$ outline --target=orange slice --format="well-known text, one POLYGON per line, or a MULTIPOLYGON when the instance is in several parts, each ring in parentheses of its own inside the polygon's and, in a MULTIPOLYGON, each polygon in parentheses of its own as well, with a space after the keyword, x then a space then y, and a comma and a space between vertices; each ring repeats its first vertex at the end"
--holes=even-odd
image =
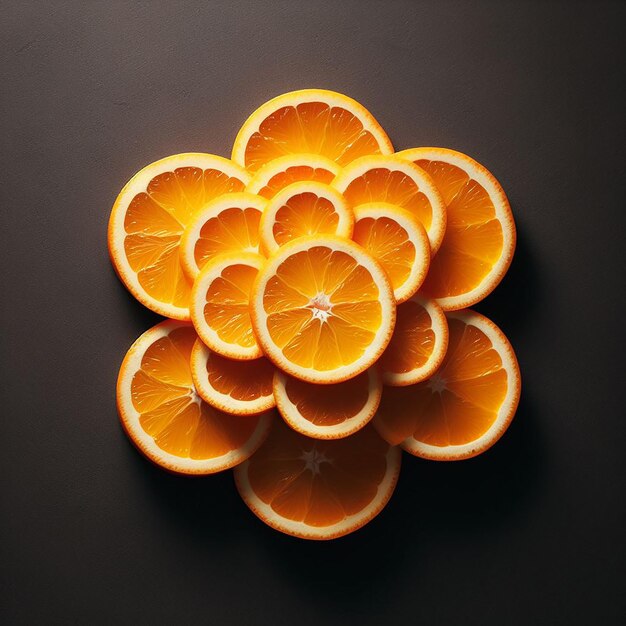
POLYGON ((518 404, 521 386, 519 369, 513 349, 500 329, 488 319, 470 309, 447 314, 450 335, 447 353, 439 370, 427 381, 406 387, 386 387, 374 423, 381 435, 392 444, 400 443, 405 450, 417 456, 435 460, 458 460, 475 456, 491 447, 504 433, 512 420, 518 404))
POLYGON ((323 155, 342 166, 365 154, 391 154, 394 150, 385 132, 371 114, 359 103, 343 94, 321 89, 306 89, 287 93, 272 99, 261 106, 246 120, 236 138, 232 153, 232 159, 253 173, 273 159, 289 154, 310 153, 323 155))
POLYGON ((249 301, 252 285, 264 262, 264 258, 252 253, 241 252, 221 255, 206 264, 198 276, 193 286, 190 311, 193 324, 201 340, 212 350, 225 357, 240 360, 256 359, 263 356, 252 329, 249 306, 249 301))
POLYGON ((188 225, 182 237, 180 247, 182 268, 193 282, 207 261, 221 253, 259 252, 259 227, 261 216, 267 203, 263 198, 249 193, 231 193, 216 198, 201 210, 188 225))
POLYGON ((127 353, 121 367, 117 384, 117 402, 122 426, 133 443, 148 459, 170 471, 185 474, 209 474, 233 467, 247 458, 261 445, 270 428, 272 413, 242 417, 229 415, 210 406, 200 399, 193 384, 189 361, 196 334, 189 323, 168 320, 157 325, 140 336, 127 353))
POLYGON ((499 183, 487 169, 466 155, 452 150, 440 148, 415 148, 398 153, 402 157, 415 162, 429 173, 443 196, 447 209, 448 220, 446 234, 440 250, 435 258, 423 287, 424 293, 437 300, 445 310, 455 310, 471 306, 486 297, 498 284, 508 269, 514 253, 516 238, 516 230, 507 198, 499 183))
POLYGON ((240 361, 226 358, 210 350, 202 341, 198 340, 194 345, 191 355, 191 372, 194 384, 200 397, 212 406, 230 414, 243 415, 257 414, 275 406, 272 384, 275 366, 266 359, 262 358, 249 361, 240 361))
POLYGON ((381 202, 373 202, 360 205, 355 208, 355 223, 353 240, 363 247, 379 261, 389 276, 394 290, 394 297, 398 303, 405 301, 418 291, 427 274, 430 262, 430 244, 424 227, 414 215, 394 205, 381 202))
POLYGON ((358 245, 347 239, 328 237, 302 237, 281 247, 260 272, 254 284, 251 301, 252 321, 256 336, 266 355, 279 367, 295 377, 314 383, 336 383, 355 376, 369 367, 379 358, 390 340, 395 320, 395 304, 391 285, 385 272, 377 261, 358 245))
POLYGON ((265 443, 253 457, 235 469, 235 479, 238 490, 245 503, 260 519, 274 529, 301 538, 319 540, 331 539, 349 534, 368 523, 383 509, 395 489, 401 465, 401 450, 384 442, 369 425, 348 438, 322 441, 306 437, 290 429, 280 420, 276 420, 265 443))
POLYGON ((296 238, 306 235, 334 235, 351 238, 354 226, 354 214, 348 207, 342 195, 335 189, 326 184, 313 181, 300 181, 289 185, 276 194, 273 199, 269 201, 261 219, 260 226, 261 249, 268 256, 276 252, 280 246, 296 238))
POLYGON ((338 164, 323 155, 302 153, 304 154, 289 154, 272 160, 259 169, 254 175, 246 187, 246 191, 270 199, 279 191, 285 187, 295 182, 309 180, 329 184, 339 172, 341 168, 338 164))
POLYGON ((273 388, 278 409, 285 420, 293 429, 307 436, 319 439, 336 439, 345 437, 361 429, 370 421, 379 405, 382 392, 382 383, 380 375, 374 367, 349 380, 333 385, 319 385, 302 381, 287 375, 279 370, 275 372, 273 388))
POLYGON ((379 361, 382 373, 383 381, 386 385, 397 386, 411 385, 429 378, 441 364, 446 353, 449 335, 445 313, 435 301, 426 299, 415 294, 412 298, 397 307, 397 315, 395 329, 390 343, 379 361))
POLYGON ((145 167, 128 182, 118 196, 113 206, 108 227, 108 248, 115 269, 127 289, 143 304, 159 314, 181 320, 188 320, 191 283, 183 273, 179 260, 179 245, 182 233, 197 211, 213 198, 227 192, 242 191, 251 177, 244 169, 227 159, 209 154, 188 153, 167 157, 145 167))
POLYGON ((332 183, 343 194, 350 207, 354 208, 361 204, 373 202, 386 202, 405 209, 417 217, 426 230, 433 253, 437 251, 442 241, 446 227, 446 215, 444 202, 434 182, 426 172, 409 161, 395 156, 378 155, 361 157, 344 168, 332 183))

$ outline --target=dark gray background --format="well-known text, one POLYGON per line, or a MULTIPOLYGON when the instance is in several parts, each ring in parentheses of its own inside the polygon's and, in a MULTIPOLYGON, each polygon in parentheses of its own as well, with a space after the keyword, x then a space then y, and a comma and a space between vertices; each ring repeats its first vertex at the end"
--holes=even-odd
POLYGON ((0 6, 1 266, 1 397, 2 415, 1 621, 5 624, 345 624, 617 624, 624 619, 624 414, 623 410, 624 218, 624 3, 470 2, 159 2, 15 2, 0 6), (469 153, 492 169, 509 195, 520 232, 513 266, 500 288, 479 307, 508 333, 520 359, 524 391, 518 415, 504 439, 483 457, 457 464, 437 464, 406 457, 397 491, 383 514, 360 532, 332 543, 307 543, 278 534, 257 521, 237 496, 230 473, 193 481, 164 474, 140 457, 126 440, 115 416, 114 387, 119 363, 131 342, 158 319, 129 297, 109 265, 105 235, 109 211, 119 189, 134 172, 155 159, 184 150, 227 154, 239 126, 256 105, 284 91, 314 86, 336 89, 359 99, 378 117, 398 149, 419 145, 446 145, 469 153))

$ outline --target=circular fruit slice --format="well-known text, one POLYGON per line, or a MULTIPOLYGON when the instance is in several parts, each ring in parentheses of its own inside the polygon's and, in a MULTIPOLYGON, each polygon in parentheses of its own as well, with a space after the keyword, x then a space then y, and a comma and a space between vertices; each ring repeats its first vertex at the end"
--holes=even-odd
POLYGON ((279 367, 295 377, 314 383, 336 383, 355 376, 369 367, 379 358, 390 340, 395 320, 395 305, 391 284, 381 265, 361 247, 349 240, 328 236, 323 238, 302 237, 281 247, 260 272, 254 284, 251 301, 252 321, 256 336, 266 355, 279 367))
POLYGON ((267 359, 261 358, 249 361, 240 361, 226 358, 210 350, 201 340, 196 340, 191 355, 191 372, 198 394, 209 404, 227 413, 238 415, 248 415, 257 414, 276 406, 272 386, 275 367, 267 359))
POLYGON ((259 518, 274 529, 300 538, 320 540, 331 539, 346 535, 365 525, 383 509, 395 489, 401 465, 401 450, 385 443, 371 426, 367 426, 348 438, 330 441, 321 441, 308 438, 290 429, 280 420, 275 420, 269 436, 265 443, 249 461, 237 467, 234 473, 238 490, 245 503, 259 518))
POLYGON ((352 239, 364 248, 380 262, 390 278, 394 291, 394 297, 398 303, 405 301, 418 291, 427 274, 430 262, 430 245, 425 229, 417 218, 407 211, 391 204, 380 202, 373 202, 357 206, 354 211, 356 221, 352 239))
POLYGON ((417 217, 427 232, 433 254, 437 251, 442 241, 446 227, 446 216, 445 207, 442 197, 430 176, 410 161, 396 156, 375 155, 361 157, 344 168, 332 183, 344 196, 350 207, 354 209, 357 205, 373 202, 386 202, 405 209, 417 217))
POLYGON ((140 336, 127 353, 121 367, 117 384, 117 403, 122 426, 135 446, 152 461, 170 471, 185 474, 209 474, 233 467, 247 458, 261 445, 269 430, 272 414, 268 413, 252 417, 241 417, 226 414, 203 402, 195 390, 190 369, 190 354, 197 335, 190 323, 168 320, 157 325, 140 336))
POLYGON ((369 112, 355 100, 339 93, 320 89, 307 89, 287 93, 272 99, 261 106, 246 120, 236 138, 232 153, 232 159, 253 173, 273 159, 287 154, 310 153, 323 155, 342 166, 365 154, 390 154, 394 151, 391 143, 383 129, 369 112))
POLYGON ((349 380, 332 385, 319 385, 302 381, 277 370, 274 376, 273 388, 277 407, 286 422, 295 430, 307 436, 319 439, 336 439, 346 437, 361 429, 370 421, 379 405, 382 393, 382 383, 380 375, 374 367, 349 380))
POLYGON ((444 312, 435 301, 426 299, 415 294, 412 298, 397 307, 396 323, 390 344, 383 354, 379 362, 381 368, 383 381, 386 385, 397 386, 411 385, 429 378, 441 364, 446 353, 449 337, 448 326, 444 312))
POLYGON ((508 269, 514 253, 516 238, 516 231, 512 214, 504 191, 490 172, 476 161, 462 153, 442 148, 415 148, 403 151, 399 155, 416 163, 430 174, 442 195, 447 208, 447 229, 441 248, 433 261, 423 288, 424 293, 438 300, 444 310, 455 310, 471 306, 486 297, 498 284, 508 269))
POLYGON ((182 266, 187 276, 193 281, 207 261, 221 253, 259 252, 259 227, 261 216, 268 202, 259 196, 247 193, 231 193, 216 198, 205 206, 188 225, 182 237, 180 246, 182 266))
POLYGON ((263 258, 256 254, 241 252, 237 254, 223 254, 209 261, 201 271, 193 285, 190 310, 192 322, 201 340, 212 350, 223 356, 233 359, 242 360, 258 359, 263 354, 254 334, 251 323, 249 301, 252 285, 264 262, 263 258))
POLYGON ((334 235, 351 238, 354 226, 354 213, 348 208, 342 195, 335 189, 326 184, 312 181, 300 181, 289 185, 279 192, 268 203, 260 222, 260 231, 261 247, 264 253, 269 256, 277 251, 279 247, 296 238, 307 235, 334 235))
POLYGON ((125 185, 113 205, 108 228, 108 248, 115 269, 125 286, 140 302, 155 312, 175 319, 188 320, 191 283, 183 273, 179 260, 179 245, 182 233, 197 211, 213 198, 228 192, 243 191, 251 176, 245 170, 228 159, 208 154, 189 153, 171 156, 152 163, 141 170, 125 185))
POLYGON ((519 369, 513 349, 500 329, 488 319, 470 309, 447 314, 450 335, 447 353, 439 370, 427 381, 406 387, 386 387, 379 409, 374 419, 374 423, 380 434, 392 444, 400 443, 404 449, 414 455, 433 460, 459 460, 475 456, 491 447, 507 429, 517 408, 521 386, 519 369))
POLYGON ((329 184, 339 172, 341 168, 338 164, 328 158, 318 154, 305 154, 289 154, 272 160, 258 170, 247 185, 246 191, 270 199, 283 188, 295 182, 309 180, 329 184))

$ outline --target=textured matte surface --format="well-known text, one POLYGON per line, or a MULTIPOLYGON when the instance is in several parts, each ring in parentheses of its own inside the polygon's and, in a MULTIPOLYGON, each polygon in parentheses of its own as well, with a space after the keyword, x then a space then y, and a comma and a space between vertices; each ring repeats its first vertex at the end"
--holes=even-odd
POLYGON ((30 2, 15 0, 0 7, 1 264, 2 274, 1 330, 2 486, 0 621, 5 624, 301 624, 377 623, 511 625, 624 624, 624 492, 623 352, 624 100, 624 4, 521 2, 222 2, 30 2), (447 145, 470 153, 493 170, 509 195, 519 229, 519 246, 513 266, 499 290, 478 308, 502 326, 518 352, 525 388, 518 416, 501 443, 481 458, 458 464, 434 464, 406 457, 398 488, 387 509, 370 526, 344 540, 323 544, 301 542, 279 534, 259 523, 237 497, 230 473, 202 480, 177 479, 154 468, 130 446, 118 424, 113 396, 117 369, 128 345, 157 319, 127 295, 108 262, 105 233, 109 210, 119 189, 137 169, 159 157, 189 149, 227 154, 237 129, 254 106, 283 91, 320 85, 353 95, 373 111, 399 149, 419 145, 447 145))

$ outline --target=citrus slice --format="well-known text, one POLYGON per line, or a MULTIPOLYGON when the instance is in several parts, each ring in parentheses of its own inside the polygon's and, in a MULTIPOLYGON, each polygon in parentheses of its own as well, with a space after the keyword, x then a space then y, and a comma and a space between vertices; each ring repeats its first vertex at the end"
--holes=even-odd
POLYGON ((449 334, 445 314, 436 301, 426 299, 417 294, 397 307, 396 323, 390 344, 381 357, 379 362, 384 384, 394 386, 402 386, 411 385, 429 378, 441 364, 446 353, 449 334))
POLYGON ((302 381, 290 376, 279 370, 275 372, 273 387, 277 408, 287 423, 295 430, 307 436, 319 439, 336 439, 345 437, 361 429, 370 421, 379 405, 382 393, 382 380, 376 368, 371 368, 349 380, 332 385, 319 385, 302 381))
POLYGON ((352 239, 364 248, 381 263, 390 278, 394 291, 394 297, 398 303, 405 301, 418 291, 427 274, 430 262, 430 246, 427 234, 420 221, 411 213, 394 205, 381 202, 373 202, 357 206, 354 211, 356 221, 352 239))
POLYGON ((441 248, 433 261, 423 288, 425 294, 438 300, 444 310, 455 310, 471 306, 486 297, 498 284, 508 269, 515 249, 516 231, 508 201, 502 188, 490 172, 476 161, 462 153, 442 148, 415 148, 402 152, 398 155, 415 162, 429 173, 443 196, 447 209, 447 229, 441 248))
POLYGON ((358 157, 367 154, 391 154, 394 150, 385 132, 371 114, 358 102, 342 94, 322 89, 307 89, 287 93, 272 99, 261 106, 245 121, 236 138, 232 153, 232 159, 253 173, 273 159, 288 154, 309 153, 320 154, 343 166, 358 157))
POLYGON ((276 252, 280 246, 296 238, 306 235, 334 235, 351 238, 354 226, 354 214, 347 206, 343 196, 335 189, 326 184, 313 181, 301 181, 290 184, 279 192, 268 203, 260 222, 260 235, 262 251, 268 256, 276 252))
POLYGON ((395 155, 373 155, 359 158, 344 168, 332 183, 344 196, 350 207, 354 209, 357 205, 373 202, 387 202, 405 209, 417 217, 427 232, 433 254, 437 251, 442 241, 446 227, 446 216, 445 207, 442 197, 430 176, 423 170, 408 160, 402 159, 395 155))
POLYGON ((108 228, 108 248, 115 270, 126 287, 141 303, 157 313, 175 319, 188 320, 191 283, 183 273, 179 260, 179 244, 183 231, 198 210, 213 198, 227 192, 242 191, 251 177, 245 170, 228 159, 208 154, 189 153, 171 156, 152 163, 141 170, 125 185, 113 205, 108 228))
POLYGON ((264 262, 263 257, 252 253, 241 252, 236 254, 222 254, 208 262, 201 271, 193 285, 190 310, 192 322, 201 340, 212 350, 223 356, 239 360, 249 360, 261 357, 262 353, 252 329, 249 305, 249 301, 252 285, 264 262))
POLYGON ((267 435, 271 423, 272 413, 242 417, 229 415, 203 402, 195 390, 190 369, 190 354, 197 336, 190 323, 168 320, 153 327, 137 339, 124 358, 117 381, 117 403, 122 426, 133 443, 148 459, 170 471, 185 474, 209 474, 233 467, 247 458, 259 447, 267 435))
POLYGON ((274 529, 301 538, 319 540, 331 539, 346 535, 360 528, 375 517, 385 506, 395 489, 401 465, 401 450, 385 443, 371 426, 367 426, 348 438, 322 441, 306 437, 290 429, 280 420, 275 420, 268 439, 252 458, 236 468, 234 473, 238 491, 246 504, 260 519, 274 529))
POLYGON ((517 408, 521 386, 519 369, 513 349, 500 329, 492 322, 483 316, 470 310, 447 313, 449 329, 449 346, 442 365, 428 381, 405 387, 386 387, 374 423, 380 434, 391 444, 401 443, 403 448, 414 455, 435 460, 459 460, 475 456, 491 447, 507 429, 517 408))
POLYGON ((302 153, 304 154, 288 154, 272 160, 259 169, 254 175, 246 187, 246 191, 270 199, 279 191, 291 183, 308 180, 329 184, 339 172, 341 168, 338 164, 323 155, 302 153))
POLYGON ((395 304, 391 285, 385 272, 377 261, 358 245, 347 239, 328 237, 303 237, 282 246, 259 273, 253 288, 251 301, 252 321, 256 336, 266 355, 279 367, 295 377, 314 383, 337 383, 357 375, 375 362, 389 342, 395 321, 395 304))
POLYGON ((180 261, 186 274, 193 282, 207 261, 221 253, 259 252, 259 227, 261 216, 268 202, 259 196, 243 192, 227 194, 216 198, 205 206, 188 225, 182 237, 180 247, 181 254, 180 261))
POLYGON ((273 385, 274 365, 266 359, 262 358, 249 361, 240 361, 226 358, 210 350, 201 340, 196 340, 191 355, 191 372, 194 384, 200 397, 212 406, 230 414, 243 415, 257 414, 272 408, 275 404, 272 385, 273 385))

